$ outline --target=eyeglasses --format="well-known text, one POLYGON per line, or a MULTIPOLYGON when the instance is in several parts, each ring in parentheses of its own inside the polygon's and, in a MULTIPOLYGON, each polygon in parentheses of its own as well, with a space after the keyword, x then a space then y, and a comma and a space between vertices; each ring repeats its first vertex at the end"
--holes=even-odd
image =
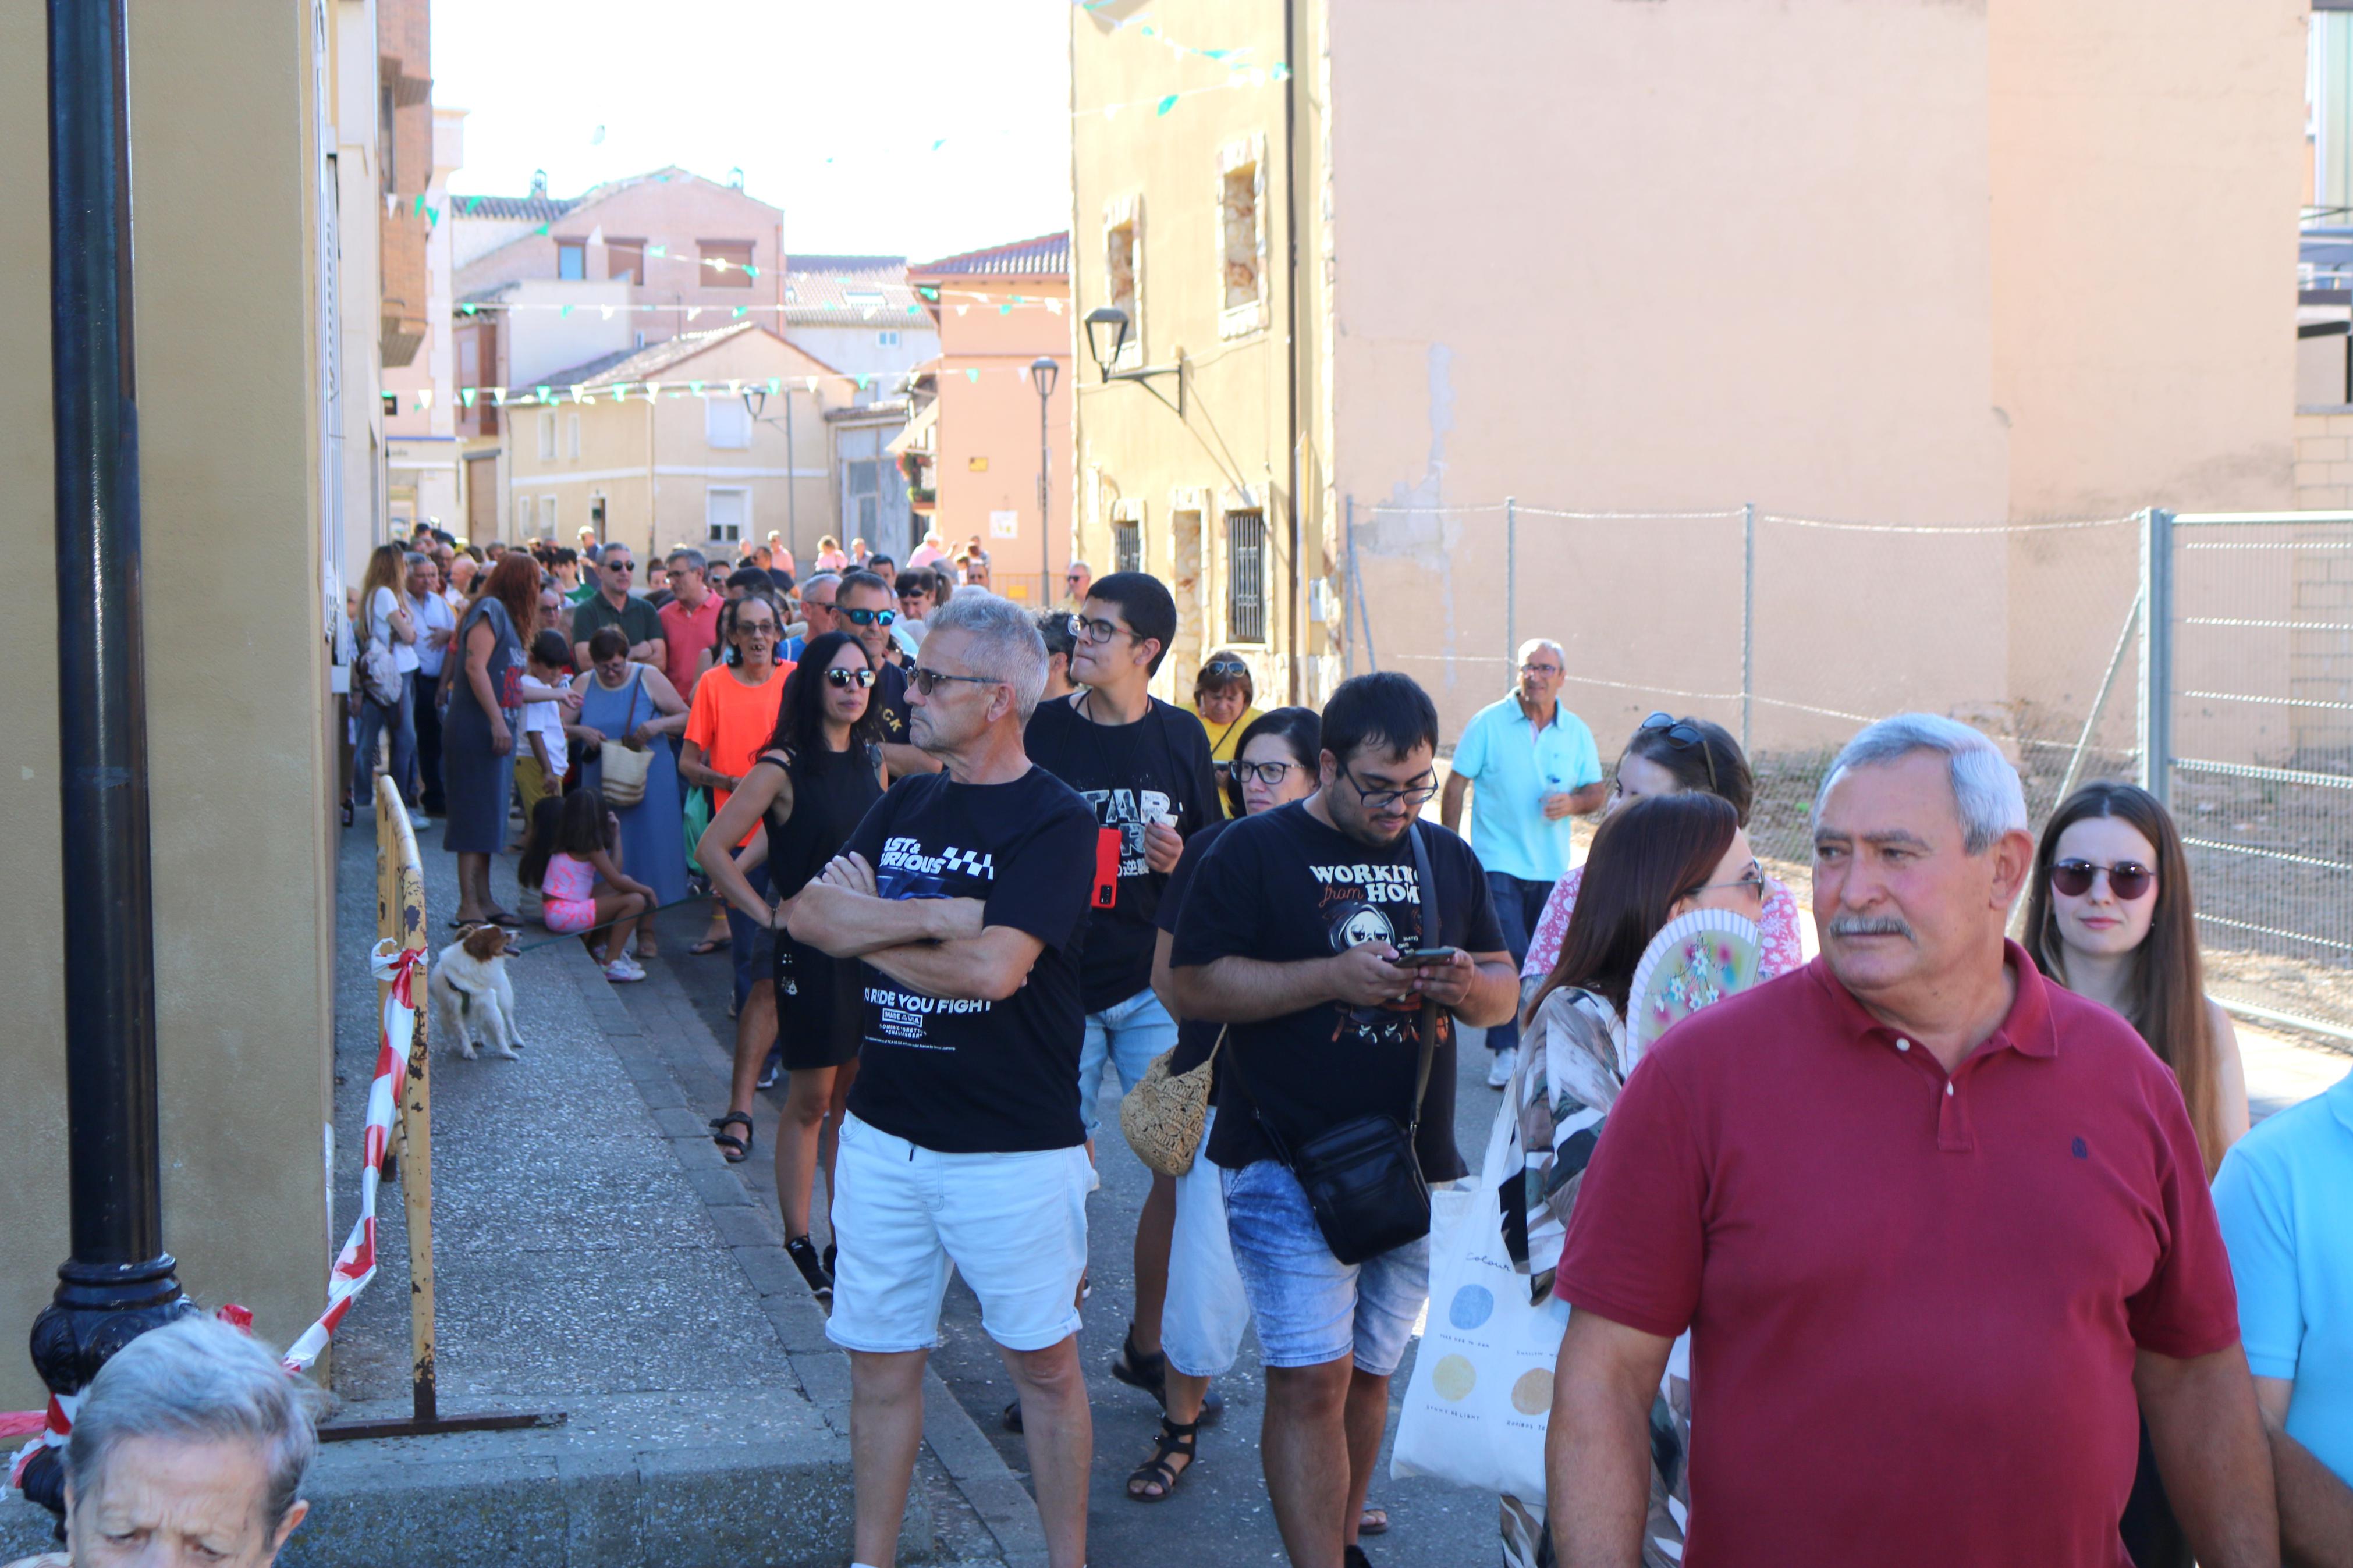
POLYGON ((828 684, 838 689, 846 689, 853 685, 862 688, 871 688, 877 678, 872 668, 855 668, 834 667, 824 670, 824 679, 828 684))
POLYGON ((1562 667, 1553 664, 1531 662, 1525 662, 1519 667, 1522 673, 1532 673, 1552 675, 1558 675, 1562 673, 1562 667))
POLYGON ((1651 713, 1637 730, 1638 736, 1662 731, 1669 745, 1677 750, 1700 749, 1706 766, 1711 793, 1721 793, 1713 748, 1707 745, 1704 736, 1693 721, 1675 717, 1661 710, 1651 713))
POLYGON ((1340 769, 1341 774, 1357 793, 1362 805, 1367 811, 1382 811, 1401 804, 1416 812, 1440 793, 1432 772, 1430 784, 1395 788, 1369 789, 1356 778, 1351 768, 1345 764, 1340 769))
POLYGON ((1684 896, 1693 896, 1708 891, 1723 889, 1741 889, 1751 895, 1761 905, 1767 889, 1767 881, 1760 867, 1753 861, 1744 875, 1730 882, 1704 884, 1688 890, 1684 896))
POLYGON ((1270 787, 1279 787, 1291 771, 1304 766, 1295 762, 1282 761, 1255 763, 1244 761, 1236 761, 1224 765, 1234 777, 1246 784, 1255 781, 1270 787))
POLYGON ((898 617, 898 613, 889 609, 853 609, 838 610, 839 614, 857 626, 880 626, 885 627, 892 626, 898 617))
POLYGON ((1103 619, 1089 620, 1078 614, 1070 617, 1070 629, 1073 637, 1081 641, 1099 643, 1109 642, 1116 636, 1124 633, 1132 637, 1136 636, 1133 632, 1103 619))
POLYGON ((2095 874, 2105 874, 2112 895, 2120 901, 2134 902, 2147 895, 2155 885, 2156 872, 2134 861, 2121 861, 2105 867, 2081 858, 2058 861, 2050 868, 2051 885, 2055 891, 2070 898, 2085 896, 2091 889, 2095 874))
POLYGON ((940 684, 952 682, 987 685, 1008 684, 993 678, 951 675, 918 665, 909 670, 909 684, 923 696, 930 697, 940 684))

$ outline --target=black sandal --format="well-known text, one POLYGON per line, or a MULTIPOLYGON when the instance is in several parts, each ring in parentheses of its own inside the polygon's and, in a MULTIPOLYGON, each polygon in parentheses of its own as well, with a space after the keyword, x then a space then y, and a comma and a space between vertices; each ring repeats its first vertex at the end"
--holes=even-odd
POLYGON ((713 1130, 713 1142, 721 1147, 726 1163, 736 1163, 746 1161, 754 1150, 754 1122, 747 1113, 731 1112, 720 1118, 712 1119, 709 1124, 713 1130), (744 1131, 740 1138, 726 1131, 727 1127, 741 1122, 744 1131))
POLYGON ((1164 1352, 1143 1353, 1134 1345, 1132 1323, 1125 1335, 1120 1353, 1110 1365, 1110 1373, 1115 1380, 1151 1394, 1166 1412, 1166 1363, 1164 1352))
POLYGON ((1183 1475, 1188 1473, 1196 1460, 1196 1442, 1199 1423, 1178 1424, 1163 1415, 1153 1457, 1133 1471, 1128 1480, 1127 1495, 1131 1500, 1150 1503, 1165 1500, 1172 1495, 1183 1475), (1181 1456, 1188 1461, 1181 1470, 1167 1463, 1171 1458, 1181 1456), (1138 1486, 1159 1486, 1157 1492, 1137 1490, 1138 1486))

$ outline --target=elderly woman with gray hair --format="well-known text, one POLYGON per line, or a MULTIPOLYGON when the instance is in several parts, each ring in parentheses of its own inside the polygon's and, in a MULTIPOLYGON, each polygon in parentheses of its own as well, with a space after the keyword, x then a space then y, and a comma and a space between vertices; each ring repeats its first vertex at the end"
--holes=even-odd
POLYGON ((16 1568, 111 1568, 117 1564, 200 1562, 233 1568, 268 1568, 309 1509, 299 1494, 317 1442, 304 1389, 260 1343, 208 1318, 187 1318, 134 1339, 104 1365, 80 1401, 65 1454, 68 1552, 24 1560, 16 1568))

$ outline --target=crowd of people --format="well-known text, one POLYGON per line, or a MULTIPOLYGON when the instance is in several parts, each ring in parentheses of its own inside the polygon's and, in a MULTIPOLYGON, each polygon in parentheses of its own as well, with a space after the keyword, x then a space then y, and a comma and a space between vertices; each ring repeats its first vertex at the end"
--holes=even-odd
POLYGON ((393 784, 459 858, 461 921, 513 924, 487 876, 520 811, 522 874, 549 930, 580 935, 616 984, 642 978, 659 908, 709 900, 700 952, 728 952, 736 1028, 733 1090, 712 1131, 731 1161, 752 1157, 754 1095, 786 1079, 775 1161, 788 1249, 852 1365, 856 1564, 890 1563, 922 1435, 922 1380, 951 1274, 962 1276, 1010 1375, 1051 1562, 1084 1563, 1092 1407, 1077 1350, 1105 1089, 1208 1079, 1189 1165, 1158 1173, 1133 1225, 1134 1296, 1111 1377, 1154 1398, 1164 1418, 1125 1494, 1149 1506, 1181 1493, 1247 1331, 1264 1368, 1263 1482, 1289 1560, 1303 1568, 1360 1565, 1387 1517, 1367 1498, 1398 1372, 1430 1296, 1430 1187, 1471 1175, 1454 1139, 1459 1031, 1482 1029, 1512 1177, 1490 1194, 1533 1300, 1568 1307, 1551 1394, 1544 1497, 1501 1498, 1502 1556, 1513 1565, 1852 1562, 2353 1565, 2353 1078, 2253 1129, 2232 1020, 2203 992, 2188 861, 2165 807, 2129 784, 2078 788, 2035 833, 2016 768, 1968 725, 1915 713, 1869 725, 1837 755, 1814 802, 1810 963, 1797 894, 1754 853, 1750 762, 1720 725, 1655 712, 1605 762, 1591 730, 1561 702, 1568 657, 1548 638, 1522 647, 1514 689, 1469 721, 1443 764, 1436 706, 1403 674, 1354 677, 1316 710, 1259 706, 1248 660, 1221 649, 1177 681, 1186 703, 1150 694, 1179 630, 1176 599, 1150 574, 1070 568, 1067 604, 1041 612, 993 595, 977 539, 952 556, 934 534, 902 564, 825 539, 805 580, 775 539, 729 563, 681 548, 648 569, 620 544, 469 552, 426 534, 372 559, 353 621, 402 681, 355 698, 362 753, 389 734, 393 784), (1754 922, 1759 980, 1636 1051, 1627 1027, 1634 972, 1659 931, 1694 909, 1754 922))

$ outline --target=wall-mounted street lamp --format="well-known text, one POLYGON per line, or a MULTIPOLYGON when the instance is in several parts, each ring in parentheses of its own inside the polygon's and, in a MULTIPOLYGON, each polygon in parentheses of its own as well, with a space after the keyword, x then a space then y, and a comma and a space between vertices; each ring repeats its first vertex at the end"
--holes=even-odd
POLYGON ((1147 390, 1184 417, 1185 365, 1181 353, 1176 364, 1114 370, 1128 336, 1131 323, 1126 312, 1114 306, 1103 306, 1090 311, 1084 319, 1089 349, 1103 382, 1131 381, 1145 384, 1147 390), (1148 384, 1153 378, 1167 375, 1176 377, 1176 397, 1173 402, 1148 384))

